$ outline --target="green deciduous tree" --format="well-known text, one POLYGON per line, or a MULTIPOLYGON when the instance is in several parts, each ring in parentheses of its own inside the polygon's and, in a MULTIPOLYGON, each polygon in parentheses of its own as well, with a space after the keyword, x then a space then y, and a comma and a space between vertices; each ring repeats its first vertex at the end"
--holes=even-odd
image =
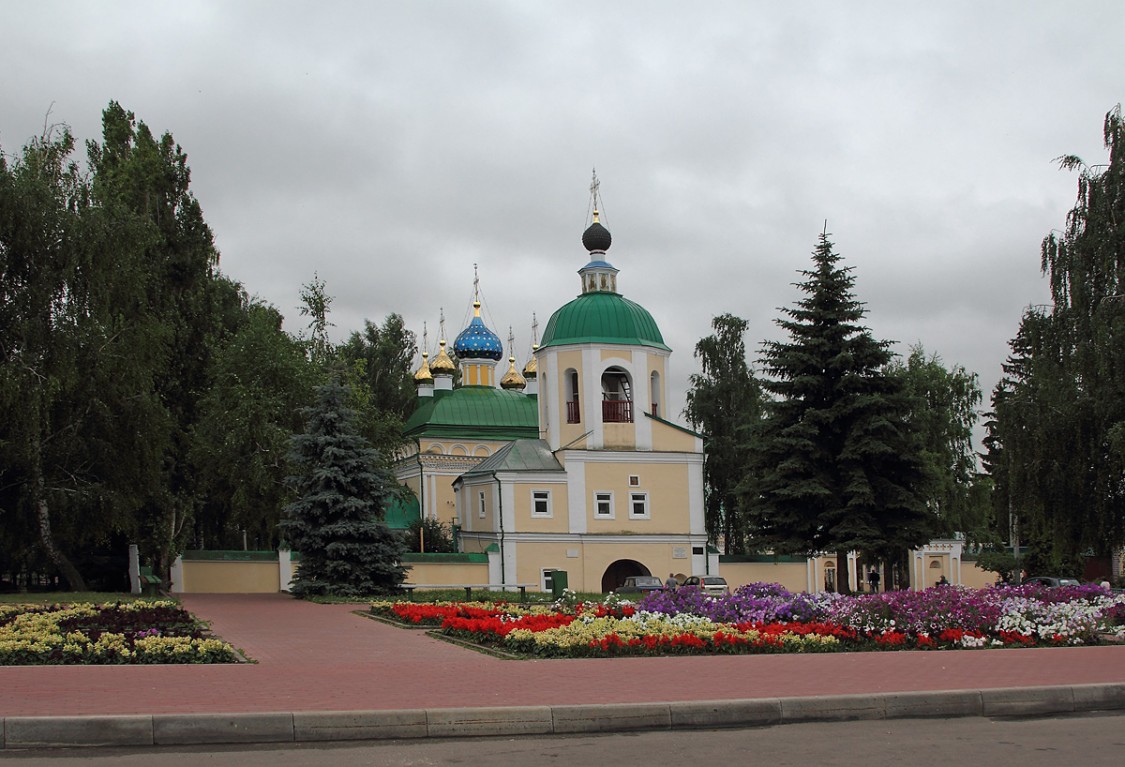
POLYGON ((695 347, 695 356, 700 362, 702 372, 691 376, 684 414, 691 424, 704 435, 706 454, 704 468, 705 496, 705 521, 709 542, 722 542, 725 553, 744 553, 747 549, 750 533, 742 506, 735 491, 747 471, 750 431, 761 416, 763 397, 761 386, 747 364, 744 337, 748 322, 731 314, 723 314, 712 319, 712 327, 716 333, 700 340, 695 347))
POLYGON ((907 429, 908 401, 898 380, 884 371, 892 357, 886 341, 876 341, 860 323, 866 310, 853 296, 854 276, 841 263, 825 233, 813 254, 813 269, 800 272, 806 279, 797 286, 805 295, 776 322, 788 335, 788 340, 765 343, 762 364, 767 377, 762 386, 772 395, 751 447, 751 471, 740 491, 745 495, 756 537, 779 553, 837 552, 842 590, 849 590, 845 556, 852 549, 882 560, 894 559, 930 538, 933 516, 927 511, 922 491, 925 479, 916 441, 907 429))
POLYGON ((1079 170, 1077 199, 1062 232, 1048 234, 1042 245, 1041 268, 1049 280, 1053 305, 1027 309, 1015 338, 1003 378, 993 393, 994 420, 990 425, 989 465, 996 481, 996 506, 1001 515, 1006 508, 1019 524, 1018 534, 1032 550, 1030 567, 1079 572, 1081 555, 1089 549, 1100 555, 1125 542, 1125 124, 1119 106, 1106 115, 1102 134, 1110 156, 1108 165, 1092 169, 1073 156, 1061 158, 1063 168, 1079 170))
POLYGON ((347 387, 335 382, 318 387, 316 404, 307 410, 308 418, 305 432, 292 438, 292 459, 297 470, 292 481, 297 499, 287 506, 282 525, 283 536, 300 555, 300 567, 291 592, 299 596, 330 594, 352 596, 395 591, 406 575, 399 562, 405 547, 401 533, 389 529, 383 520, 385 506, 394 492, 395 484, 376 451, 358 434, 355 413, 347 405, 349 394, 347 387))
POLYGON ((386 316, 381 326, 365 320, 363 333, 353 332, 345 342, 336 349, 335 355, 347 371, 348 382, 353 392, 351 403, 357 412, 362 435, 384 455, 389 457, 401 443, 401 432, 405 420, 417 405, 417 395, 413 379, 412 362, 417 352, 415 333, 407 329, 401 315, 393 313, 386 316))
POLYGON ((978 377, 958 364, 948 370, 938 355, 927 355, 921 344, 913 346, 906 361, 894 360, 887 371, 899 379, 907 395, 911 398, 908 426, 920 440, 920 456, 926 473, 925 498, 937 518, 938 533, 948 536, 962 532, 975 541, 989 538, 988 480, 977 472, 977 456, 972 443, 973 430, 978 420, 978 408, 982 400, 978 377))
POLYGON ((125 323, 148 322, 153 329, 153 366, 151 387, 165 414, 163 435, 153 435, 163 445, 159 488, 149 496, 130 530, 157 573, 165 575, 183 545, 199 502, 190 458, 191 434, 199 418, 198 405, 207 387, 212 353, 223 344, 238 322, 239 292, 232 282, 217 279, 218 254, 200 206, 190 191, 190 174, 185 153, 168 132, 157 138, 135 115, 112 101, 103 114, 103 142, 88 142, 89 165, 93 175, 93 197, 99 205, 123 208, 146 223, 151 238, 144 250, 145 300, 120 307, 125 323))
POLYGON ((154 239, 149 227, 124 206, 96 201, 88 178, 71 158, 73 140, 65 128, 32 141, 10 167, 0 160, 0 515, 8 554, 30 564, 38 548, 72 588, 83 589, 86 581, 73 559, 75 553, 105 542, 115 532, 129 529, 145 494, 152 492, 161 466, 163 410, 150 388, 159 358, 158 324, 147 316, 128 316, 128 308, 146 303, 145 251, 154 239))
POLYGON ((213 548, 241 546, 242 534, 258 548, 274 548, 278 543, 281 511, 291 497, 284 481, 291 472, 288 459, 290 435, 303 429, 301 410, 310 404, 319 373, 307 358, 302 344, 282 330, 282 317, 275 308, 243 296, 245 322, 214 355, 209 386, 199 404, 200 417, 194 429, 190 458, 197 470, 198 488, 202 499, 195 521, 196 540, 213 548))

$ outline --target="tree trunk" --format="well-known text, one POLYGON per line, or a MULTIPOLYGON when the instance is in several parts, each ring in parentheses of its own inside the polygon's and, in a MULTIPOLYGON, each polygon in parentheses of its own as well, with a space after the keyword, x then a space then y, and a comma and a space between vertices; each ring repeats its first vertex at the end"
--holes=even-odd
MULTIPOLYGON (((79 592, 87 590, 83 577, 70 561, 58 548, 54 542, 42 470, 41 442, 37 433, 32 438, 31 462, 33 503, 36 512, 40 541, 48 558, 68 582, 70 590, 79 592)), ((39 421, 37 417, 34 425, 39 426, 39 421)))
POLYGON ((850 580, 850 573, 848 567, 848 557, 846 552, 837 552, 837 565, 836 569, 837 573, 837 592, 841 594, 851 594, 852 590, 850 580))
POLYGON ((71 591, 82 592, 88 590, 83 577, 66 556, 55 545, 51 528, 48 504, 41 494, 42 488, 37 488, 40 494, 36 501, 36 510, 41 543, 48 557, 66 579, 71 591))

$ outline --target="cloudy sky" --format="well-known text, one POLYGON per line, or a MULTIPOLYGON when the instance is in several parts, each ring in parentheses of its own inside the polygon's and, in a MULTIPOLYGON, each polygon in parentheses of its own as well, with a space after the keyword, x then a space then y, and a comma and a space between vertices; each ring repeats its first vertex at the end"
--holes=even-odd
POLYGON ((779 337, 773 321, 801 295, 794 287, 826 222, 838 253, 854 270, 870 328, 903 351, 912 343, 979 374, 986 393, 996 381, 1024 306, 1047 301, 1038 261, 1041 238, 1062 225, 1075 197, 1076 177, 1051 161, 1070 152, 1093 164, 1106 161, 1100 133, 1104 113, 1125 98, 1125 5, 1118 0, 967 2, 720 2, 277 2, 71 2, 3 0, 0 103, 0 148, 11 155, 48 123, 68 123, 80 141, 99 137, 101 111, 114 99, 157 132, 170 131, 188 154, 193 189, 216 236, 223 271, 286 314, 290 331, 301 329, 298 292, 316 274, 328 284, 337 338, 396 311, 434 346, 442 307, 450 339, 468 322, 475 262, 489 325, 505 340, 511 325, 521 366, 530 349, 533 312, 543 329, 551 313, 578 293, 592 167, 597 169, 621 292, 651 310, 671 347, 675 410, 697 365, 692 350, 716 313, 731 312, 750 321, 747 344, 755 358, 760 340, 779 337))

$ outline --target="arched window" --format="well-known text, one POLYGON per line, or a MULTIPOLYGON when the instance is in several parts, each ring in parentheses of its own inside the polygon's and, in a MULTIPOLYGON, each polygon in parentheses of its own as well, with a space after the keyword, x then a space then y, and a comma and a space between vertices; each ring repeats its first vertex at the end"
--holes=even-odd
POLYGON ((579 392, 579 379, 577 371, 573 369, 568 369, 564 374, 566 398, 566 403, 567 423, 580 423, 579 392))
POLYGON ((660 374, 654 370, 650 376, 650 391, 651 415, 659 417, 660 391, 660 374))
POLYGON ((628 423, 633 421, 632 410, 632 385, 627 372, 622 368, 616 366, 608 368, 602 375, 601 382, 603 396, 603 423, 628 423))

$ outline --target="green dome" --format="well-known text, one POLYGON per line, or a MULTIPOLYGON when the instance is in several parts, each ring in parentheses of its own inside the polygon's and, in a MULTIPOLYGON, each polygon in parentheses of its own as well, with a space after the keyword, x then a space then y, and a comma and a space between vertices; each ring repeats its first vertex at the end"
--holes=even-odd
POLYGON ((556 311, 547 324, 540 347, 590 343, 644 346, 670 351, 669 347, 665 345, 660 331, 649 312, 640 305, 612 292, 590 292, 576 298, 556 311))

